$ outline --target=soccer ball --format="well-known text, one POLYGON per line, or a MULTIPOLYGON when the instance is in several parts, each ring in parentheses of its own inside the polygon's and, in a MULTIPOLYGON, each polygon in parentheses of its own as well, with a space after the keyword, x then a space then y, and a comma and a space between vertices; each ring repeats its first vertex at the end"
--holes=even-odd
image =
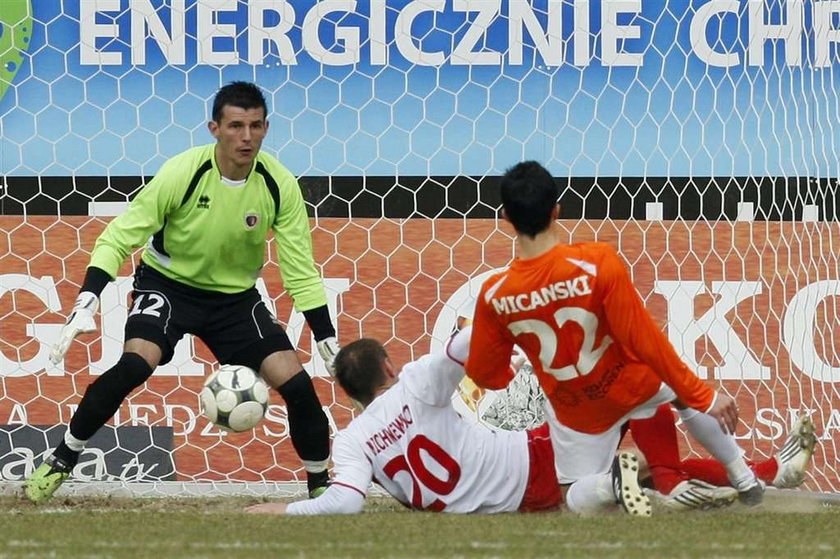
POLYGON ((239 365, 223 365, 206 380, 200 395, 202 412, 211 422, 225 431, 242 432, 252 429, 262 420, 268 407, 269 397, 269 387, 253 369, 239 365))

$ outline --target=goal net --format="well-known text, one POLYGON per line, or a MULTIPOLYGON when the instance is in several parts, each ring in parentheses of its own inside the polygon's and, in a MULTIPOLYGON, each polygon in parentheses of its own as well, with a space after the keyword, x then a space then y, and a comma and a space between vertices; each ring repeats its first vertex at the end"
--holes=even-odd
MULTIPOLYGON (((840 423, 840 206, 838 200, 840 2, 793 0, 413 0, 96 0, 77 2, 0 2, 0 477, 10 485, 22 480, 58 440, 89 382, 113 365, 120 354, 134 262, 127 262, 103 294, 99 333, 80 337, 59 367, 46 359, 81 283, 95 238, 169 156, 212 139, 206 128, 212 94, 223 84, 240 79, 257 82, 268 94, 270 130, 263 146, 299 176, 312 218, 314 242, 342 342, 364 335, 381 338, 397 363, 438 348, 474 297, 484 273, 508 265, 514 254, 512 231, 498 218, 498 176, 521 159, 539 159, 562 181, 561 222, 569 242, 600 240, 616 245, 641 295, 683 358, 703 379, 738 399, 742 416, 737 436, 748 458, 767 458, 782 444, 799 413, 812 413, 820 440, 805 488, 822 491, 840 491, 837 466, 840 423)), ((223 436, 199 414, 197 393, 216 363, 202 342, 188 337, 177 348, 175 358, 123 404, 115 418, 92 441, 73 477, 89 487, 115 487, 148 494, 241 491, 295 491, 304 471, 290 444, 283 401, 275 394, 266 420, 251 433, 223 436)), ((304 321, 282 289, 272 247, 259 287, 297 348, 335 430, 347 424, 354 414, 348 398, 328 379, 304 321)), ((701 454, 697 445, 685 439, 685 456, 701 454)))

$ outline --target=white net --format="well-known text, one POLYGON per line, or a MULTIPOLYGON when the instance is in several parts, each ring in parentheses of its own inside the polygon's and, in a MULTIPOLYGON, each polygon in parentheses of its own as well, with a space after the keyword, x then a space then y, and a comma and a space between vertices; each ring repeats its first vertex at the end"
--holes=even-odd
MULTIPOLYGON (((129 262, 102 296, 101 333, 74 344, 62 368, 48 367, 47 354, 81 282, 95 236, 169 156, 212 139, 205 129, 209 102, 218 86, 236 79, 255 80, 269 95, 271 129, 264 146, 298 175, 311 208, 317 260, 321 263, 342 341, 370 335, 382 339, 398 363, 440 346, 483 272, 507 265, 513 255, 512 235, 497 217, 496 177, 520 159, 540 159, 563 183, 562 214, 569 241, 604 240, 618 246, 645 301, 684 358, 700 375, 737 398, 744 416, 738 435, 748 456, 770 456, 801 410, 812 410, 821 440, 806 487, 840 491, 837 466, 840 368, 840 230, 838 216, 840 3, 834 1, 450 0, 263 0, 95 0, 73 3, 0 1, 0 420, 0 477, 19 482, 59 437, 87 384, 117 361, 133 267, 129 262)), ((252 433, 223 436, 198 415, 197 392, 214 363, 203 344, 189 338, 179 346, 174 360, 127 400, 114 420, 96 437, 75 478, 127 486, 135 483, 154 494, 170 483, 187 494, 207 482, 213 492, 247 483, 250 492, 297 480, 303 472, 287 437, 284 409, 276 395, 266 421, 252 433)), ((272 259, 260 285, 312 375, 335 428, 352 417, 352 405, 325 376, 301 315, 292 310, 272 259)))

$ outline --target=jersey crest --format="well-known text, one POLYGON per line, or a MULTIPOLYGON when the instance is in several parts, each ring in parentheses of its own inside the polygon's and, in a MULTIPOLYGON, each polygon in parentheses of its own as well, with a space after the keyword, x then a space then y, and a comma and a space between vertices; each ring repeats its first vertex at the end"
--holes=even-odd
POLYGON ((259 221, 259 214, 253 213, 249 213, 245 215, 244 221, 246 229, 251 230, 255 228, 259 221))

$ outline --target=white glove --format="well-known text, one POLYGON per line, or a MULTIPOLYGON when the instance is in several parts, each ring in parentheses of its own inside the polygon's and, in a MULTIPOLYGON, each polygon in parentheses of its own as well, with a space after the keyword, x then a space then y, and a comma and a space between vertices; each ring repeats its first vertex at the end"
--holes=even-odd
POLYGON ((94 294, 90 292, 81 292, 77 298, 71 313, 65 325, 62 329, 59 341, 51 350, 49 358, 52 363, 57 364, 61 362, 75 337, 81 333, 92 332, 96 330, 96 325, 94 316, 99 306, 99 298, 94 294))
MULTIPOLYGON (((335 377, 335 370, 334 361, 336 356, 340 349, 340 347, 335 337, 328 337, 316 343, 317 348, 325 364, 326 369, 332 377, 335 377)), ((354 399, 350 398, 351 402, 358 411, 362 411, 366 408, 361 403, 354 399)))
POLYGON ((333 378, 335 374, 334 360, 340 349, 337 339, 334 337, 328 337, 316 343, 317 349, 324 362, 326 369, 333 378))

